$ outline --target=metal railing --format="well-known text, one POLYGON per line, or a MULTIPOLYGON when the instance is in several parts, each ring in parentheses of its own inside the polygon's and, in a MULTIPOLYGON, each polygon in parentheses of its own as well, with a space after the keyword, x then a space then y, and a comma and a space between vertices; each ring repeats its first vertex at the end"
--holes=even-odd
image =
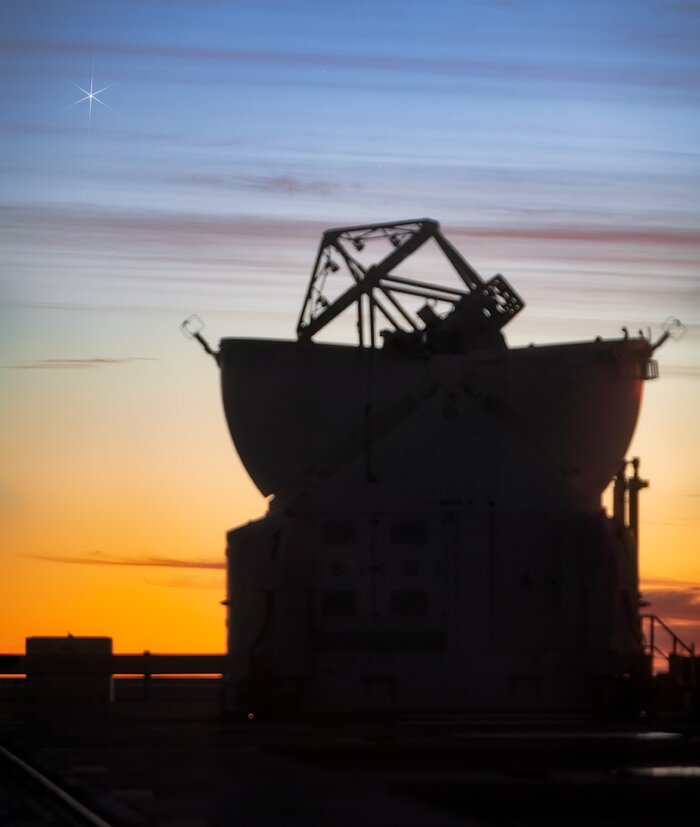
POLYGON ((659 617, 654 614, 642 614, 640 618, 644 650, 645 654, 651 658, 653 668, 654 659, 658 654, 667 662, 669 673, 673 674, 690 689, 694 691, 696 684, 696 652, 694 643, 687 644, 659 617), (665 634, 670 641, 670 649, 665 651, 658 643, 658 631, 665 634), (688 659, 689 669, 682 668, 683 659, 688 659), (680 662, 681 668, 677 668, 680 662))
POLYGON ((145 652, 141 654, 112 654, 102 658, 88 657, 79 657, 68 658, 62 655, 46 655, 30 658, 25 655, 0 655, 0 676, 22 675, 35 669, 40 672, 56 672, 63 673, 75 670, 81 673, 100 671, 115 675, 134 675, 138 676, 224 674, 226 667, 226 654, 153 654, 145 652))

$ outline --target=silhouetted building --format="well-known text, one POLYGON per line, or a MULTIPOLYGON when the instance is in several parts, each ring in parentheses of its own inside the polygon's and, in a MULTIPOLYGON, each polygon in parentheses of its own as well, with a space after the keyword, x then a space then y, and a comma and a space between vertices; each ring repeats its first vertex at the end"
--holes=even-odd
POLYGON ((238 453, 262 494, 273 495, 267 516, 228 533, 230 703, 243 711, 270 707, 325 712, 588 710, 609 704, 644 658, 639 618, 636 532, 637 486, 626 479, 624 458, 638 417, 643 381, 657 376, 652 343, 643 336, 509 349, 500 330, 524 305, 502 275, 484 282, 446 239, 432 220, 333 229, 324 233, 294 341, 223 339, 218 353, 226 418, 238 453), (457 288, 397 275, 393 269, 426 243, 444 254, 460 278, 457 288), (353 308, 357 315, 358 346, 318 344, 312 338, 340 314, 353 308), (615 476, 618 480, 615 513, 608 517, 601 508, 601 494, 615 476))
POLYGON ((26 639, 26 696, 28 700, 46 705, 100 705, 110 703, 113 697, 112 660, 112 639, 105 637, 76 637, 69 635, 65 637, 31 637, 26 639))

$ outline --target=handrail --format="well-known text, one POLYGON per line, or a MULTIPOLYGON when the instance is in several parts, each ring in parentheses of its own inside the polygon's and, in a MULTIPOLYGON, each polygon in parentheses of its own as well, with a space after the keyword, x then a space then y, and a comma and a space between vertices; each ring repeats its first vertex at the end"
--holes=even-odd
POLYGON ((19 655, 0 654, 0 676, 18 675, 49 672, 86 674, 94 671, 115 675, 137 675, 154 676, 158 675, 215 674, 223 674, 226 670, 226 654, 153 654, 145 652, 141 654, 112 654, 105 657, 53 654, 28 656, 23 654, 19 655))
POLYGON ((672 658, 681 657, 688 657, 690 667, 687 676, 689 682, 685 683, 682 670, 680 676, 676 673, 679 683, 690 690, 692 697, 695 693, 696 685, 696 664, 695 643, 687 644, 660 618, 654 614, 642 614, 640 618, 640 626, 642 633, 644 652, 652 659, 652 675, 653 673, 653 659, 655 654, 659 654, 667 661, 670 673, 672 669, 672 658), (671 638, 672 646, 670 652, 666 652, 655 642, 655 633, 657 624, 671 638), (644 633, 644 620, 649 622, 649 638, 644 633), (679 649, 686 654, 679 655, 679 649))
POLYGON ((671 638, 673 643, 672 648, 672 653, 663 655, 668 659, 672 655, 677 655, 679 646, 687 652, 689 656, 695 657, 695 643, 687 644, 657 615, 653 614, 642 614, 639 621, 650 620, 650 630, 649 643, 646 643, 645 637, 645 646, 650 652, 656 650, 661 654, 665 654, 655 646, 655 625, 659 625, 671 638))

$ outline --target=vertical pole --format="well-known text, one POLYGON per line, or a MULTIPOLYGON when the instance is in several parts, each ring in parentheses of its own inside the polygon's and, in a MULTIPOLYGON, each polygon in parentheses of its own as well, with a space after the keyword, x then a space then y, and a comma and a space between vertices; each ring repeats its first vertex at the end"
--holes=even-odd
POLYGON ((691 652, 690 653, 690 680, 691 702, 691 709, 695 710, 696 698, 696 661, 695 644, 693 641, 690 645, 691 652))
POLYGON ((629 494, 629 523, 634 556, 635 576, 638 579, 639 537, 639 492, 648 486, 649 482, 639 477, 639 458, 632 459, 633 475, 627 482, 627 486, 629 494))
POLYGON ((361 348, 364 347, 364 330, 363 307, 363 298, 364 297, 360 296, 357 303, 357 310, 358 316, 357 321, 358 333, 359 345, 361 348))
POLYGON ((639 458, 634 458, 632 461, 634 472, 633 476, 629 479, 628 484, 630 495, 630 513, 629 518, 630 526, 634 534, 635 544, 638 545, 639 529, 639 491, 649 486, 649 481, 639 478, 639 458))
POLYGON ((151 658, 150 651, 146 650, 143 654, 143 698, 145 701, 149 701, 151 692, 151 658))
POLYGON ((613 493, 613 516, 620 526, 624 527, 626 523, 625 516, 625 499, 626 483, 625 474, 626 462, 623 462, 615 477, 613 493))
POLYGON ((632 460, 633 470, 633 476, 629 481, 629 524, 633 539, 635 549, 638 549, 638 531, 639 527, 638 494, 639 490, 638 483, 638 471, 639 461, 637 457, 632 460))

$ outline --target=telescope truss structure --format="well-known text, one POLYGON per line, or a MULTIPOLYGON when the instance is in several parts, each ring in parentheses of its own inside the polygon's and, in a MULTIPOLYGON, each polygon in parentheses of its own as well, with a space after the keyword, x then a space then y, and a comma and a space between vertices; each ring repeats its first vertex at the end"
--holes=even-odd
POLYGON ((371 224, 329 229, 323 235, 297 327, 299 341, 308 341, 351 306, 356 305, 358 338, 360 347, 377 348, 378 334, 377 324, 380 318, 391 327, 381 335, 394 334, 424 341, 426 330, 447 317, 437 315, 432 308, 438 303, 446 303, 449 310, 459 306, 466 309, 482 330, 498 331, 523 308, 524 303, 504 277, 497 275, 485 282, 441 232, 438 221, 430 219, 419 219, 384 224, 371 224), (450 287, 395 275, 392 271, 432 238, 461 279, 461 286, 450 287), (389 242, 391 248, 388 254, 368 264, 360 262, 358 255, 367 245, 381 240, 389 242), (336 299, 330 300, 326 291, 328 277, 342 271, 351 284, 336 299), (411 311, 400 299, 403 295, 425 299, 425 304, 416 311, 411 311))

